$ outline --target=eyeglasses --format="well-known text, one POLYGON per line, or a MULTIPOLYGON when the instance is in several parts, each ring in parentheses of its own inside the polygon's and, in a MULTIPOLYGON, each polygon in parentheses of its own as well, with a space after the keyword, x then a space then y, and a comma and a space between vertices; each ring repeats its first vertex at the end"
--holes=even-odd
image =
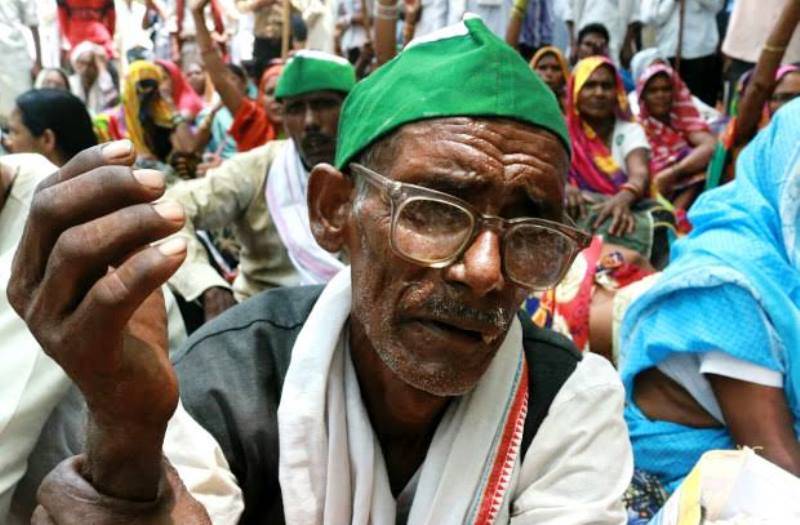
POLYGON ((486 228, 500 232, 504 273, 509 280, 531 290, 543 290, 556 285, 563 277, 579 252, 589 246, 591 239, 590 235, 574 227, 544 219, 530 218, 505 219, 480 213, 465 201, 435 190, 389 179, 362 165, 353 163, 350 168, 386 196, 391 204, 390 246, 398 256, 412 263, 433 268, 443 268, 458 260, 477 235, 486 228))

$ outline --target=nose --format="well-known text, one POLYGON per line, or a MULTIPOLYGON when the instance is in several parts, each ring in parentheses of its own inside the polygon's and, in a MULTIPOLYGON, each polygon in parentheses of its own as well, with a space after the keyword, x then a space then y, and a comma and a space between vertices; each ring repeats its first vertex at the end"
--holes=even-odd
POLYGON ((469 287, 479 297, 483 297, 493 291, 501 291, 505 285, 503 274, 500 241, 499 235, 495 231, 485 230, 478 235, 464 253, 460 260, 445 269, 445 278, 450 281, 459 282, 469 287))
POLYGON ((319 121, 317 113, 311 106, 310 104, 306 104, 305 108, 304 121, 304 127, 306 130, 317 129, 319 128, 319 121))

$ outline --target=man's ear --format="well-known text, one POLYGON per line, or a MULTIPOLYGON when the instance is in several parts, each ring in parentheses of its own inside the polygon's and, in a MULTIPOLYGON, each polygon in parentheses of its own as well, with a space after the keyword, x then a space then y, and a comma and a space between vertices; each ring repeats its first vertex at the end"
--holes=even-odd
POLYGON ((56 138, 55 133, 49 128, 44 130, 42 134, 38 139, 46 157, 51 158, 54 154, 57 148, 56 138))
POLYGON ((350 179, 331 165, 323 163, 315 166, 311 172, 308 185, 308 205, 311 230, 318 244, 329 252, 340 252, 345 242, 345 231, 352 204, 354 186, 350 179))

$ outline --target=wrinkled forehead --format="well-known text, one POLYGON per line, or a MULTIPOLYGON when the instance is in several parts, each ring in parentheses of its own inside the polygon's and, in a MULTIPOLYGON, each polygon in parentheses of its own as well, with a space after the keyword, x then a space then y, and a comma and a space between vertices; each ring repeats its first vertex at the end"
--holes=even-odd
POLYGON ((560 139, 554 134, 542 128, 505 118, 477 118, 455 117, 428 120, 407 124, 395 132, 391 138, 392 145, 393 171, 411 163, 426 165, 456 165, 469 169, 491 171, 530 164, 565 178, 569 163, 568 153, 560 139))
POLYGON ((563 200, 563 192, 569 160, 565 146, 556 136, 549 132, 531 125, 505 119, 473 118, 447 118, 408 124, 378 143, 362 160, 385 176, 403 182, 427 186, 461 198, 473 203, 483 203, 499 209, 513 202, 535 202, 538 210, 550 217, 559 216, 563 200))

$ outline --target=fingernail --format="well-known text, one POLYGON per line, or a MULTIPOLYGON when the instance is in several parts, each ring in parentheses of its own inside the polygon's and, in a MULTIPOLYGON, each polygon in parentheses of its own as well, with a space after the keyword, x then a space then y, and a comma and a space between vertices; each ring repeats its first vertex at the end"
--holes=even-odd
POLYGON ((186 251, 187 245, 185 240, 181 238, 174 238, 166 241, 160 244, 157 248, 163 255, 168 256, 174 256, 186 251))
POLYGON ((147 169, 139 169, 132 172, 137 181, 144 186, 156 190, 164 189, 165 181, 163 174, 157 170, 147 169))
POLYGON ((134 147, 130 140, 125 139, 108 143, 103 146, 102 149, 103 156, 109 161, 122 160, 130 156, 134 147))
POLYGON ((177 222, 183 220, 184 216, 184 211, 181 205, 174 201, 166 200, 157 203, 153 205, 153 209, 162 217, 167 220, 177 222))

